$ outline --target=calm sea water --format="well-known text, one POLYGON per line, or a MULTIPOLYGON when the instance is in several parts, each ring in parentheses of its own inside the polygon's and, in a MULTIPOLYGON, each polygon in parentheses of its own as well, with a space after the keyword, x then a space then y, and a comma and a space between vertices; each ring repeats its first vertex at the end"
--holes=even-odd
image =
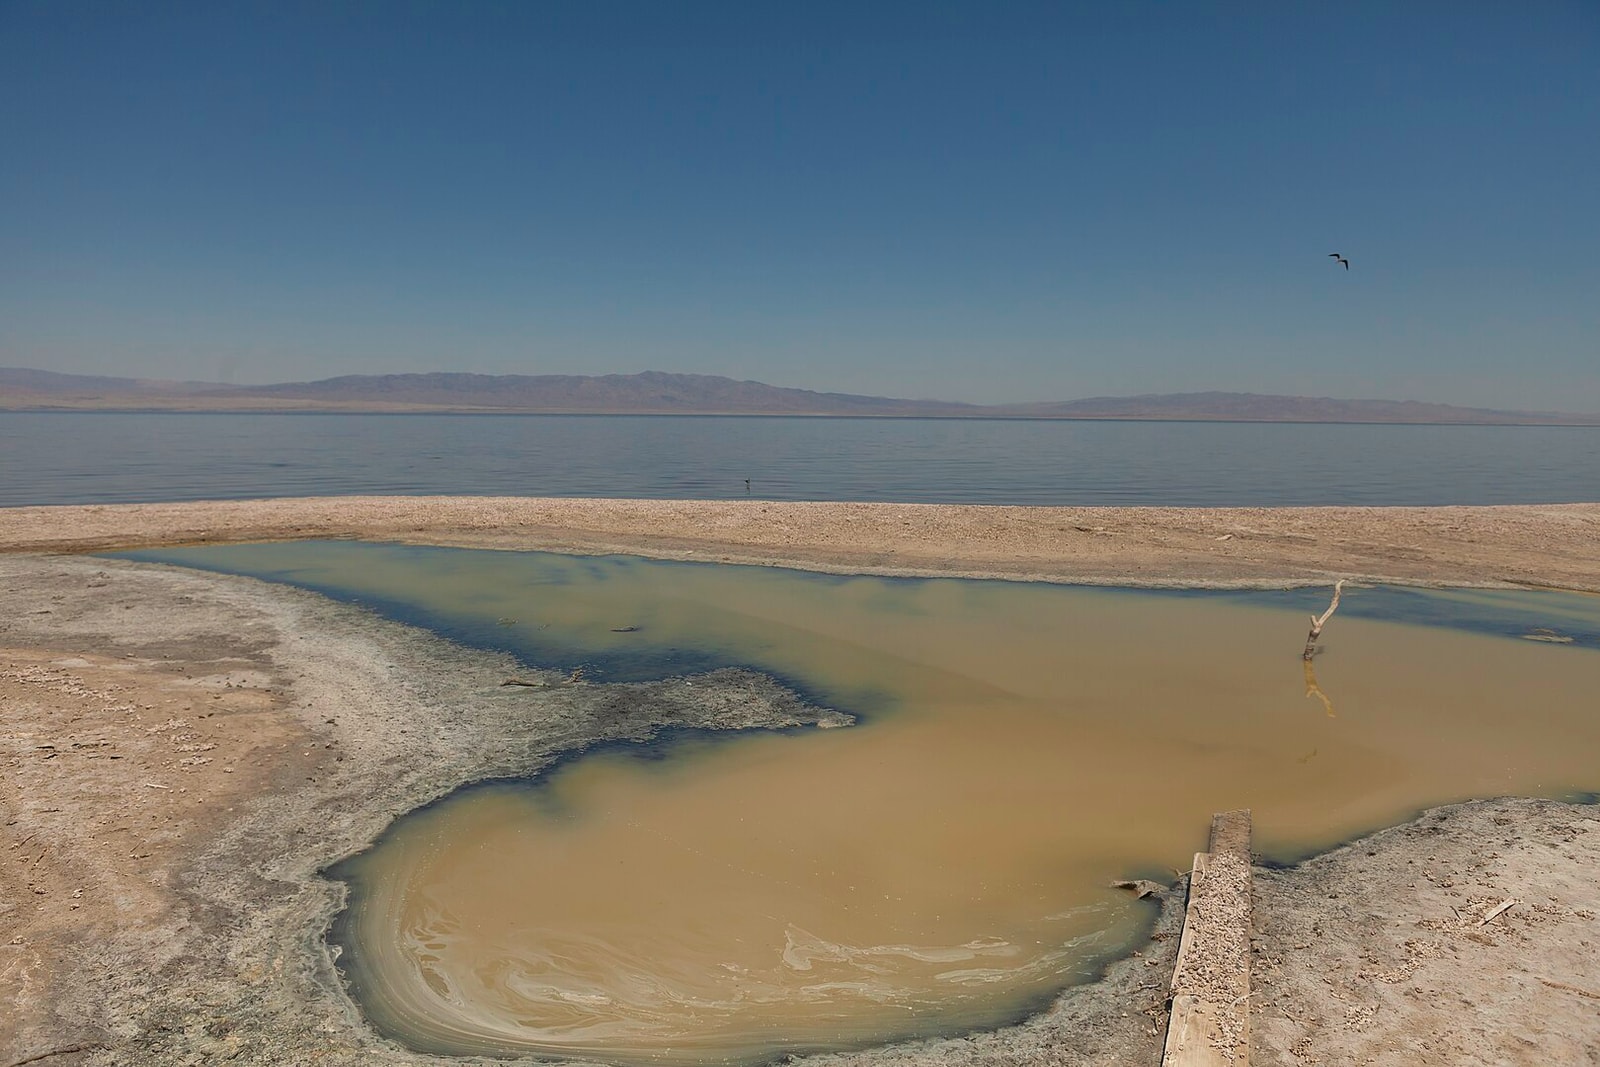
POLYGON ((1600 500, 1600 428, 795 418, 791 417, 0 413, 0 506, 351 494, 444 494, 726 499, 750 495, 764 499, 1062 505, 1264 506, 1550 503, 1600 500))

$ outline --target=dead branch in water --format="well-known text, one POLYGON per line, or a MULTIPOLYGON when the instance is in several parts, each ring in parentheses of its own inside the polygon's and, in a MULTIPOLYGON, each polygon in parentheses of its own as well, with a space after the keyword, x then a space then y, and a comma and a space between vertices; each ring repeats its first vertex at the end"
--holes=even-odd
POLYGON ((1341 579, 1336 582, 1332 599, 1329 607, 1320 617, 1311 615, 1311 627, 1303 654, 1303 659, 1309 661, 1313 658, 1315 651, 1315 644, 1324 626, 1338 606, 1343 586, 1345 580, 1341 579))

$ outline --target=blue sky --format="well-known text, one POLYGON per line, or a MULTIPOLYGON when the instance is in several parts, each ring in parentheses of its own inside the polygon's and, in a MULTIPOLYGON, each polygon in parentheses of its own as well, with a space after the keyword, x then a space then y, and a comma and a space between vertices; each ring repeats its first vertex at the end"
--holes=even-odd
POLYGON ((805 388, 988 402, 1210 389, 1416 399, 1494 406, 1600 411, 1600 6, 1594 3, 908 4, 756 3, 97 3, 0 1, 0 365, 85 373, 258 382, 382 372, 602 373, 656 370, 719 374, 805 388))

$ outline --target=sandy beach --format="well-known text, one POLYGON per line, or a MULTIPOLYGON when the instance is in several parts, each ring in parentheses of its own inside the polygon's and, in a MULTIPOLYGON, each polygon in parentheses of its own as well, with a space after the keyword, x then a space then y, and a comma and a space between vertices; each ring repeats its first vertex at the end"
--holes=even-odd
POLYGON ((376 496, 0 509, 0 551, 83 552, 160 545, 322 538, 343 538, 744 563, 843 573, 985 577, 1121 586, 1256 587, 1329 583, 1338 578, 1411 585, 1512 586, 1600 591, 1600 504, 1480 507, 1174 508, 1090 508, 741 501, 728 502, 533 498, 376 496))
MULTIPOLYGON (((501 686, 516 665, 287 587, 82 555, 111 548, 312 538, 345 538, 778 565, 841 573, 977 576, 1107 585, 1241 587, 1328 584, 1337 578, 1416 585, 1600 589, 1600 504, 1480 508, 1143 509, 365 497, 179 504, 0 509, 0 700, 5 708, 0 943, 0 1064, 456 1063, 403 1049, 372 1034, 338 979, 323 934, 344 890, 316 872, 371 842, 393 818, 477 778, 536 772, 563 753, 607 738, 645 738, 666 727, 737 728, 844 721, 757 674, 723 670, 687 691, 674 683, 501 686)), ((1252 1061, 1259 1064, 1600 1063, 1600 812, 1585 804, 1489 798, 1432 812, 1292 868, 1256 871, 1252 1061)), ((1028 1021, 993 1032, 810 1059, 831 1064, 1157 1064, 1183 893, 1181 882, 1152 904, 1149 944, 1028 1021)), ((1198 834, 1212 813, 1193 812, 1198 834)))

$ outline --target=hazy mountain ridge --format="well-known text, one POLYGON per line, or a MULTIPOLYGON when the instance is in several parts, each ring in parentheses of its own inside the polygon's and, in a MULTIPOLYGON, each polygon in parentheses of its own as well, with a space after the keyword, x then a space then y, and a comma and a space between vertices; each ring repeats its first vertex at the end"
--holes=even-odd
POLYGON ((829 393, 779 387, 716 376, 645 372, 631 375, 578 376, 574 375, 488 375, 453 373, 347 376, 316 382, 250 387, 250 395, 327 400, 392 400, 410 404, 467 405, 511 410, 592 412, 600 411, 822 414, 853 413, 974 413, 978 406, 829 393))
POLYGON ((1004 406, 1009 413, 1039 417, 1078 418, 1209 418, 1244 421, 1308 421, 1426 423, 1498 423, 1596 421, 1596 417, 1554 412, 1529 412, 1500 409, 1472 408, 1410 400, 1348 399, 1212 391, 1199 393, 1151 394, 1121 397, 1096 397, 1064 402, 1004 406))
POLYGON ((920 417, 998 417, 1070 419, 1216 420, 1220 421, 1600 425, 1600 415, 1471 408, 1414 401, 1345 399, 1224 392, 1157 394, 1001 405, 982 405, 819 392, 715 376, 656 372, 602 375, 490 375, 448 372, 383 375, 347 375, 317 381, 251 386, 71 375, 24 368, 0 368, 0 410, 74 410, 438 412, 521 413, 853 415, 920 417))
POLYGON ((50 396, 100 391, 130 394, 176 394, 189 395, 217 387, 210 383, 77 375, 25 368, 0 368, 0 389, 5 391, 0 397, 8 400, 15 394, 50 396))

